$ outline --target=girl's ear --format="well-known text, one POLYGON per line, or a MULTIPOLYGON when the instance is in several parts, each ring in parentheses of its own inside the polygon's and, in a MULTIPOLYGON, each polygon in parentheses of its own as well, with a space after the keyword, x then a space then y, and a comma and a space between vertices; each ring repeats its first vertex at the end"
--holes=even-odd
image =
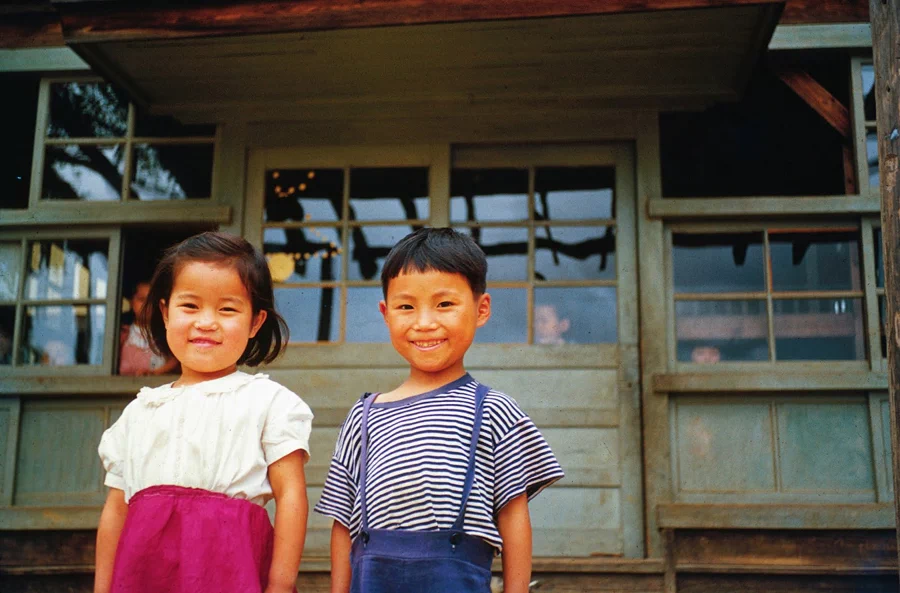
POLYGON ((166 302, 165 300, 160 300, 159 305, 160 310, 163 318, 164 326, 167 330, 168 324, 168 312, 166 302))
POLYGON ((477 310, 476 327, 482 327, 489 319, 491 315, 491 298, 488 293, 484 293, 479 298, 476 304, 477 310))
POLYGON ((265 321, 267 317, 267 311, 261 309, 254 320, 250 329, 250 338, 254 338, 265 321))

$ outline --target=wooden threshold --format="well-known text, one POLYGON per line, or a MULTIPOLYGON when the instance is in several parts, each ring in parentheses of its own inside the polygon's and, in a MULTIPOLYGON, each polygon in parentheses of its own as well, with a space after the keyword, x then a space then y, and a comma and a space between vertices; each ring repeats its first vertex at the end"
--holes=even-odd
POLYGON ((736 504, 732 505, 671 503, 659 505, 657 509, 657 521, 660 528, 683 529, 836 529, 861 530, 895 529, 894 504, 736 504))
POLYGON ((680 573, 719 574, 798 575, 868 575, 897 574, 897 564, 870 567, 843 565, 786 565, 764 564, 716 564, 678 563, 675 570, 680 573))

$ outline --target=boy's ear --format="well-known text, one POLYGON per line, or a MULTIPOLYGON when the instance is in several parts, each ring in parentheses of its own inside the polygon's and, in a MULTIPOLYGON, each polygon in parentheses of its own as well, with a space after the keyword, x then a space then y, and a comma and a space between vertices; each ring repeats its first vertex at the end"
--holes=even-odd
POLYGON ((382 299, 379 303, 379 310, 384 318, 386 323, 387 323, 387 308, 386 301, 382 299))
POLYGON ((267 311, 264 310, 260 310, 255 318, 250 330, 250 338, 254 338, 265 321, 267 317, 267 311))
POLYGON ((167 330, 168 322, 168 312, 166 302, 165 300, 160 300, 159 305, 160 310, 163 318, 164 326, 167 330))
POLYGON ((478 299, 476 303, 477 314, 476 321, 476 327, 482 327, 489 319, 491 315, 491 296, 487 293, 483 293, 478 299))

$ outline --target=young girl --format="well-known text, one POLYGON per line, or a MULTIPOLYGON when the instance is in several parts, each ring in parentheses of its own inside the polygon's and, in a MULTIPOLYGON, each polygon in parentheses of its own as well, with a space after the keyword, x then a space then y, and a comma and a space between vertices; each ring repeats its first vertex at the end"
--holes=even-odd
POLYGON ((273 593, 293 591, 305 538, 308 505, 304 472, 313 413, 297 395, 261 374, 252 375, 237 371, 237 364, 255 366, 278 357, 287 338, 287 326, 275 310, 271 277, 264 257, 245 240, 226 234, 209 232, 194 236, 169 249, 156 269, 141 320, 153 348, 162 356, 173 356, 181 363, 181 376, 176 382, 156 388, 143 388, 115 424, 104 433, 99 448, 110 491, 100 519, 97 538, 95 593, 118 592, 189 593, 196 592, 273 593), (264 506, 273 496, 277 504, 274 533, 264 506))

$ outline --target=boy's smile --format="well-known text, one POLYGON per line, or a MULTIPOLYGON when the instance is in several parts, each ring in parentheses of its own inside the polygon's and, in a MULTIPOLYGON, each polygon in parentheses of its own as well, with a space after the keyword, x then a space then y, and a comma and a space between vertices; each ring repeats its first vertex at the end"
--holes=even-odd
POLYGON ((476 329, 484 324, 490 316, 490 297, 487 293, 476 297, 464 275, 432 271, 403 273, 389 281, 386 300, 380 302, 380 309, 385 319, 393 346, 411 365, 411 379, 421 382, 424 389, 439 387, 464 375, 463 357, 474 339, 476 329))

